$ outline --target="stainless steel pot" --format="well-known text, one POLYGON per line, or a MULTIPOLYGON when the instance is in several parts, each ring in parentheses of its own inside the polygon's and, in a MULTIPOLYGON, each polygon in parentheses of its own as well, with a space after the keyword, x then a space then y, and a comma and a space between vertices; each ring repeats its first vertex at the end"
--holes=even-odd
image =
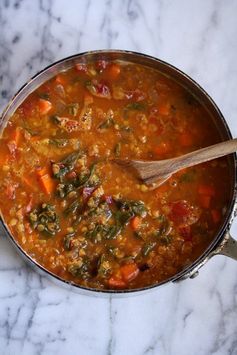
MULTIPOLYGON (((92 61, 100 59, 117 60, 122 60, 143 65, 154 68, 171 77, 192 93, 205 107, 208 111, 220 133, 221 140, 226 140, 232 138, 229 128, 222 114, 210 96, 194 81, 187 75, 171 65, 153 57, 135 52, 115 50, 104 50, 100 51, 93 51, 75 55, 59 61, 51 65, 40 72, 27 82, 11 100, 2 114, 0 124, 0 134, 2 132, 12 114, 27 96, 47 80, 54 76, 61 71, 66 70, 78 63, 92 61)), ((237 242, 231 237, 229 232, 233 218, 236 214, 237 208, 236 199, 237 191, 236 170, 237 162, 236 155, 232 154, 229 158, 229 166, 231 177, 229 188, 229 203, 222 226, 214 239, 204 253, 194 262, 179 273, 161 283, 148 287, 132 290, 101 290, 86 288, 62 279, 50 272, 35 261, 24 251, 11 234, 2 215, 1 221, 6 231, 8 238, 24 258, 28 262, 41 273, 64 285, 82 293, 98 295, 105 294, 124 295, 141 292, 152 289, 169 282, 177 282, 189 278, 193 278, 198 275, 198 270, 212 257, 219 254, 225 255, 237 260, 237 242)))

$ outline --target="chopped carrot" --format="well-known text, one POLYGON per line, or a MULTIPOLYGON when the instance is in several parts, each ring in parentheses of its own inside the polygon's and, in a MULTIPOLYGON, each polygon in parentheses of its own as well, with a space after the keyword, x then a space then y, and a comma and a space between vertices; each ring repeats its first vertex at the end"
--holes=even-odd
POLYGON ((210 207, 211 197, 210 195, 200 195, 199 198, 199 202, 201 207, 205 208, 209 208, 210 207))
POLYGON ((199 185, 198 189, 198 193, 201 195, 212 196, 212 197, 215 196, 215 192, 214 188, 210 185, 209 185, 201 184, 203 185, 199 185))
POLYGON ((185 132, 181 134, 179 138, 179 142, 181 146, 186 147, 191 146, 193 142, 192 135, 191 137, 190 133, 185 132))
POLYGON ((38 168, 37 172, 36 172, 38 177, 43 177, 41 176, 45 175, 49 173, 49 169, 46 167, 44 167, 39 169, 38 168))
POLYGON ((117 79, 121 71, 120 65, 118 64, 113 63, 113 64, 110 65, 107 70, 108 70, 108 75, 111 80, 113 80, 117 79))
POLYGON ((214 223, 217 224, 221 219, 221 215, 220 211, 216 209, 212 209, 211 212, 212 218, 214 223))
POLYGON ((55 187, 55 183, 53 179, 51 177, 49 173, 49 170, 45 167, 37 171, 38 179, 41 185, 42 190, 47 194, 49 195, 54 191, 55 187))
POLYGON ((51 110, 52 106, 51 102, 50 102, 47 100, 43 99, 39 99, 38 105, 40 113, 43 115, 45 115, 51 110))
POLYGON ((54 191, 55 185, 54 181, 52 179, 49 174, 48 174, 41 176, 39 179, 40 182, 43 189, 45 193, 49 195, 54 191))
POLYGON ((131 228, 135 231, 139 229, 141 225, 141 223, 142 221, 140 217, 136 216, 132 218, 130 222, 131 228))
POLYGON ((171 148, 170 144, 165 142, 161 142, 154 150, 154 152, 158 155, 162 155, 167 153, 170 152, 171 148))
POLYGON ((170 111, 170 104, 167 102, 160 104, 158 110, 159 114, 164 115, 162 116, 166 116, 169 115, 170 111))
POLYGON ((126 284, 122 279, 115 276, 113 276, 108 280, 108 284, 110 287, 123 288, 127 285, 126 284))
POLYGON ((122 277, 125 282, 129 282, 136 278, 139 272, 139 269, 136 263, 132 263, 130 264, 126 264, 122 266, 121 266, 120 270, 122 277))

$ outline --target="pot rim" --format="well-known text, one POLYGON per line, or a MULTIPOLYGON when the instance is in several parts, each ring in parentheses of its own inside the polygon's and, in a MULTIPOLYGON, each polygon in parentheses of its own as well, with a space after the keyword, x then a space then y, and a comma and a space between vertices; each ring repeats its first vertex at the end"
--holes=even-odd
MULTIPOLYGON (((146 291, 151 290, 172 281, 173 282, 191 275, 194 270, 196 271, 206 262, 211 253, 220 243, 223 240, 226 230, 229 230, 235 207, 237 192, 237 182, 236 178, 237 166, 237 158, 236 153, 232 154, 234 161, 233 191, 231 197, 231 202, 228 208, 228 211, 220 229, 215 237, 203 253, 196 260, 179 272, 164 281, 147 286, 134 289, 117 290, 101 289, 86 287, 60 277, 47 269, 31 257, 17 242, 8 228, 0 210, 0 220, 8 237, 20 253, 29 263, 38 268, 42 272, 54 280, 56 280, 65 285, 69 286, 76 291, 84 291, 93 295, 99 294, 108 295, 120 295, 144 293, 146 291)), ((207 98, 209 102, 214 108, 220 119, 224 125, 229 139, 233 138, 229 128, 229 127, 221 111, 214 101, 210 96, 197 82, 184 72, 172 65, 162 60, 150 55, 134 51, 111 49, 108 50, 104 49, 102 50, 86 51, 63 58, 47 66, 38 72, 25 83, 9 101, 5 108, 0 116, 0 128, 2 123, 2 120, 9 110, 14 104, 17 98, 21 93, 28 86, 44 73, 49 71, 53 68, 62 63, 92 55, 101 55, 101 56, 110 54, 119 55, 134 55, 160 64, 168 68, 177 73, 187 81, 207 98)), ((19 106, 18 104, 15 109, 19 106)))

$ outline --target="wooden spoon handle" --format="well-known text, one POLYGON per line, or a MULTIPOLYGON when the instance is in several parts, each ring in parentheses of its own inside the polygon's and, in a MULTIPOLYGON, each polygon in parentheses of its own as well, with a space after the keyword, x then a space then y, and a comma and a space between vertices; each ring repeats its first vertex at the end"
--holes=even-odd
POLYGON ((173 172, 180 170, 180 169, 192 166, 217 158, 227 155, 236 151, 237 151, 237 138, 235 138, 235 139, 223 142, 207 147, 195 151, 181 156, 174 159, 173 169, 173 172))

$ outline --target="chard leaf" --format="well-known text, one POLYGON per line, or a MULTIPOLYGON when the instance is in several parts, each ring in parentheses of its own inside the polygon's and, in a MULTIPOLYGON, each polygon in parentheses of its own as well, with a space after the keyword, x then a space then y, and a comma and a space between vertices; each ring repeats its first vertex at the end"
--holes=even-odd
POLYGON ((81 210, 82 206, 82 205, 81 201, 77 200, 73 201, 64 211, 64 215, 67 216, 71 214, 75 214, 78 210, 81 210))
POLYGON ((63 241, 64 248, 66 251, 70 251, 72 248, 72 242, 74 235, 75 237, 75 232, 71 233, 69 233, 64 236, 63 241))
POLYGON ((81 150, 74 152, 65 157, 62 161, 55 163, 52 164, 53 176, 58 179, 60 179, 73 169, 78 159, 82 154, 81 150))

